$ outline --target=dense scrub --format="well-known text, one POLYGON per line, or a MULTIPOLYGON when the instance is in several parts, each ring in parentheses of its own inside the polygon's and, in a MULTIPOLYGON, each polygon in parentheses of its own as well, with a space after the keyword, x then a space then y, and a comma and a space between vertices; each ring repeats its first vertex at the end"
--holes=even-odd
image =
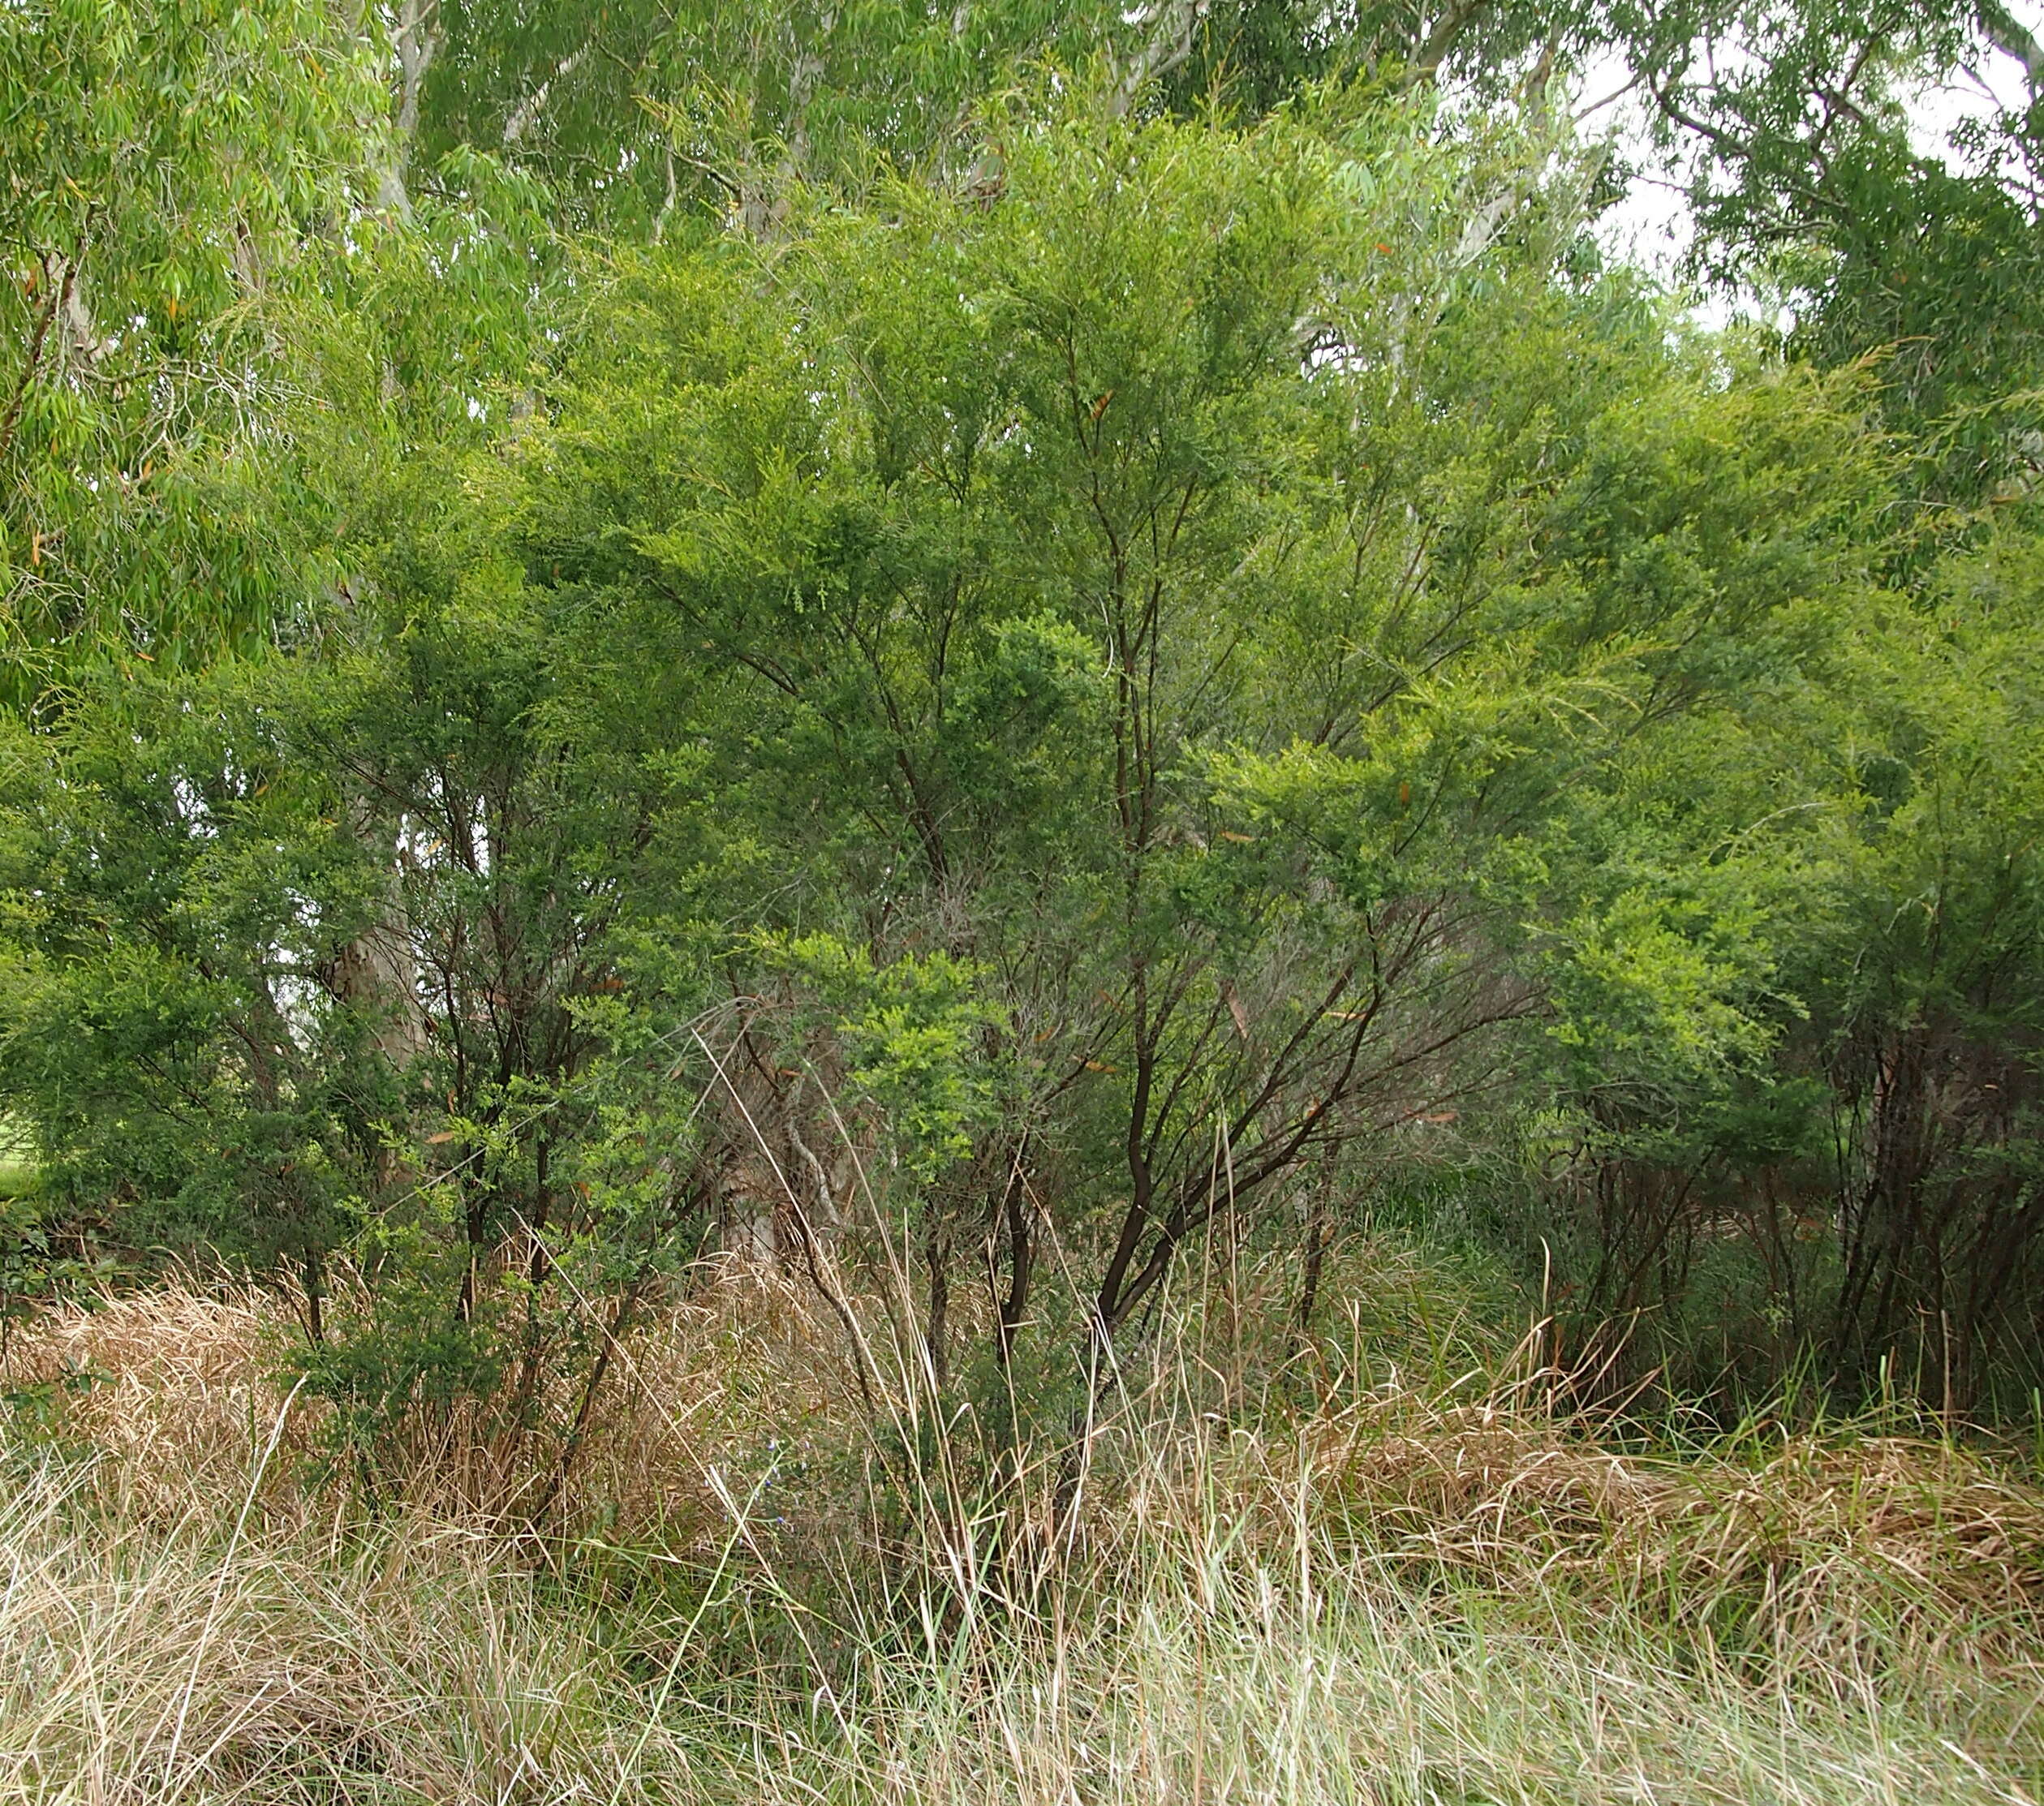
POLYGON ((255 654, 92 662, 6 731, 0 1086, 42 1177, 6 1218, 11 1291, 62 1279, 62 1261, 166 1251, 289 1276, 304 1301, 303 1370, 371 1452, 418 1405, 463 1395, 518 1421, 553 1370, 601 1374, 647 1297, 706 1247, 770 1252, 811 1277, 841 1259, 920 1329, 940 1392, 1082 1415, 1194 1247, 1289 1248, 1301 1332, 1322 1309, 1321 1251, 1391 1195, 1426 1196, 1559 1303, 1568 1356, 1630 1386, 1644 1365, 1732 1412, 1797 1373, 1850 1405, 1904 1387, 1954 1415, 2025 1417, 2040 1374, 2034 1119, 2038 546, 2020 510, 1966 521, 1925 513, 1865 383, 1681 330, 1630 277, 1584 264, 1585 165, 1523 124, 1445 130, 1435 105, 1354 87, 1315 92, 1254 126, 1021 110, 984 204, 907 178, 788 209, 764 241, 723 233, 629 253, 554 291, 563 311, 491 395, 515 418, 424 454, 346 412, 416 288, 335 321, 316 376, 329 395, 278 452, 351 492, 289 517, 330 537, 330 585, 255 654), (970 1339, 960 1300, 991 1287, 998 1307, 970 1339))
POLYGON ((0 15, 0 1792, 69 1799, 2005 1800, 2035 1792, 2044 1335, 2044 47, 2001 0, 1358 0, 810 6, 803 0, 19 2, 0 15), (1759 319, 1720 329, 1615 252, 1608 217, 1644 162, 1684 194, 1693 278, 1759 319), (1943 147, 1926 145, 1928 97, 2001 83, 1943 147))

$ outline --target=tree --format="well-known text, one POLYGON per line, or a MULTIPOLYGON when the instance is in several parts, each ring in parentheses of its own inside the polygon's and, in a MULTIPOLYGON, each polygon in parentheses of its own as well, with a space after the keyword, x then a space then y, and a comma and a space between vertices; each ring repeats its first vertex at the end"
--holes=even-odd
POLYGON ((0 205, 0 533, 4 533, 4 653, 9 703, 32 703, 72 660, 112 645, 153 657, 203 656, 257 631, 287 599, 261 548, 288 528, 255 476, 278 398, 293 381, 282 325, 306 282, 306 239, 340 230, 374 99, 364 58, 340 21, 319 4, 166 4, 115 8, 54 1, 11 9, 0 25, 0 86, 11 96, 0 151, 9 174, 0 205))
MULTIPOLYGON (((1192 1255, 1290 1245, 1311 1317, 1332 1199, 1476 1133, 1538 1151, 1529 1236, 1546 1236, 1591 1336, 1666 1306, 1692 1341, 1827 1353, 1851 1384, 1940 1321, 1955 1397, 2033 1334, 2025 1110, 1954 1117, 1961 1069, 2013 1099, 2029 1033, 2020 824, 2027 544, 2015 504, 1992 526, 1956 512, 1953 443, 2023 357, 1947 282, 1963 331, 1997 347, 1978 392, 1828 372, 1681 324, 1586 236, 1599 159, 1573 142, 1546 85, 1590 44, 1627 41, 1672 128, 1714 145, 1703 176, 1727 246, 1758 218, 1767 161, 1823 154, 1790 243, 1860 282, 1839 181, 1897 140, 1864 70, 1813 140, 1798 100, 1848 41, 1805 6, 1778 67, 1707 88, 1693 50, 1757 16, 1726 11, 1396 7, 1336 15, 1166 7, 1094 20, 1023 6, 922 14, 398 14, 392 88, 349 126, 235 141, 217 170, 169 123, 110 153, 105 190, 147 237, 140 165, 196 157, 183 255, 209 272, 200 357, 174 356, 167 301, 118 347, 43 363, 75 297, 145 282, 126 265, 19 310, 23 424, 8 454, 31 512, 70 496, 62 544, 32 540, 28 572, 61 568, 79 604, 32 624, 0 811, 8 899, 0 1102, 40 1146, 48 1198, 133 1241, 285 1264, 307 1301, 305 1361, 368 1446, 420 1410, 548 1451, 537 1503, 550 1510, 622 1336, 721 1224, 728 1244, 790 1262, 837 1314, 854 1384, 992 1400, 1063 1421, 1113 1382, 1192 1255), (1766 1339, 1692 1308, 1726 1271, 1727 1225, 1767 1270, 1766 1339), (876 1289, 909 1368, 883 1372, 860 1334, 853 1292, 876 1289), (99 436, 50 453, 47 423, 69 409, 99 436)), ((1892 84, 1973 41, 1891 22, 1892 84)), ((1915 206, 1931 191, 1917 166, 1879 190, 1915 206)))
MULTIPOLYGON (((1253 1224, 1318 1150, 1406 1124, 1499 1079, 1502 1026, 1541 1007, 1523 930, 1515 876, 1560 864, 1572 785, 1766 670, 1788 682, 1822 628, 1824 587, 1861 560, 1849 525, 1877 488, 1854 416, 1820 388, 1723 379, 1663 350, 1655 316, 1619 286, 1571 282, 1574 192, 1507 135, 1478 150, 1429 144, 1423 114, 1334 105, 1246 131, 1079 118, 1010 133, 1003 196, 984 209, 902 185, 872 215, 822 214, 765 250, 732 243, 652 262, 624 289, 550 449, 528 568, 573 594, 667 610, 721 699, 690 724, 704 750, 702 840, 728 850, 700 879, 721 909, 792 931, 825 930, 878 972, 937 952, 981 975, 1005 1114, 914 1195, 931 1247, 999 1244, 998 1354, 1010 1357, 1042 1236, 1096 1251, 1082 1313, 1102 1357, 1218 1216, 1253 1224), (1642 435, 1633 414, 1683 424, 1642 435)), ((741 965, 735 994, 768 988, 741 965)))

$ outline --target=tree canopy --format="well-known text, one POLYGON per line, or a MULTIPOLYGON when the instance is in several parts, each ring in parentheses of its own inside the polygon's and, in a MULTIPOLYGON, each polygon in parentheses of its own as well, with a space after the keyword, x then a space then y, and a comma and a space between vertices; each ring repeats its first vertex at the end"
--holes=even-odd
MULTIPOLYGON (((1326 1249, 1358 1222, 1415 1207, 1547 1291, 1557 1350, 1586 1371, 1730 1401, 1803 1371, 1846 1393, 1908 1382, 1958 1411, 2021 1409, 2044 1361, 2038 800, 2038 45, 2004 6, 1697 0, 1352 5, 552 6, 34 0, 2 13, 0 283, 0 1112, 33 1146, 37 1183, 0 1215, 1 1308, 81 1260, 205 1257, 286 1277, 305 1304, 303 1369, 364 1451, 432 1400, 475 1398, 523 1434, 550 1372, 602 1370, 641 1305, 711 1248, 785 1262, 841 1310, 846 1271, 867 1273, 919 1340, 935 1395, 1054 1416, 1099 1391, 1198 1253, 1283 1250, 1298 1338, 1317 1332, 1326 1249), (1647 145, 1598 140, 1580 77, 1619 67, 1694 211, 1693 277, 1783 303, 1787 329, 1708 330, 1596 234, 1647 145), (1977 119, 1949 157, 1919 144, 1912 97, 1990 57, 2019 66, 2032 104, 1977 119)), ((862 1391, 883 1383, 847 1312, 846 1362, 862 1391)))

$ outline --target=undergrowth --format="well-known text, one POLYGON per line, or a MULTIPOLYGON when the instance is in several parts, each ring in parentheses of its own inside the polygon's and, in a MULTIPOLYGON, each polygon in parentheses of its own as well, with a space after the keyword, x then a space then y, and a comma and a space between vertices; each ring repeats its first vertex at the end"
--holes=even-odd
POLYGON ((1308 1387, 1292 1371, 1257 1381, 1211 1311, 1155 1338, 1153 1363, 1122 1379, 1088 1434, 1013 1449, 997 1487, 941 1451, 965 1430, 866 1419, 833 1355, 835 1327, 796 1286, 733 1271, 673 1305, 633 1344, 554 1524, 535 1527, 515 1509, 520 1455, 445 1424, 420 1437, 406 1483, 366 1499, 333 1460, 318 1408, 275 1378, 290 1312, 260 1296, 172 1288, 45 1316, 16 1349, 0 1529, 0 1801, 652 1802, 1370 1803, 2033 1801, 2044 1784, 2044 1497, 2012 1462, 1908 1423, 1862 1420, 1791 1430, 1767 1418, 1678 1447, 1579 1409, 1527 1350, 1448 1373, 1461 1328, 1395 1364, 1320 1347, 1308 1387))

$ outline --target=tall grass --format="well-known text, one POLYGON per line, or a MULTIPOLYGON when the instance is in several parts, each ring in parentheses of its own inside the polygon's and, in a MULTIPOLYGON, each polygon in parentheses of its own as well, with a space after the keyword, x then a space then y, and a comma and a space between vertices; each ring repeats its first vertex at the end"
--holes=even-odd
POLYGON ((28 1196, 37 1186, 40 1176, 29 1139, 13 1119, 0 1112, 0 1202, 28 1196))
POLYGON ((1861 1424, 1794 1435, 1768 1424, 1674 1455, 1642 1452, 1558 1407, 1551 1379, 1528 1364, 1413 1379, 1362 1374, 1301 1410, 1216 1410, 1215 1337, 1196 1322, 1124 1386, 1078 1466, 1048 1456, 997 1498, 935 1481, 922 1509, 889 1520, 888 1466, 823 1356, 833 1329, 792 1288, 734 1275, 648 1335, 578 1475, 570 1529, 542 1540, 511 1533, 443 1446, 380 1514, 306 1478, 318 1413, 269 1381, 271 1310, 260 1300, 170 1290, 44 1322, 16 1380, 70 1368, 105 1376, 9 1434, 0 1510, 0 1801, 986 1802, 1353 1803, 2033 1801, 2044 1777, 2044 1500, 2007 1468, 1945 1442, 1861 1424))

